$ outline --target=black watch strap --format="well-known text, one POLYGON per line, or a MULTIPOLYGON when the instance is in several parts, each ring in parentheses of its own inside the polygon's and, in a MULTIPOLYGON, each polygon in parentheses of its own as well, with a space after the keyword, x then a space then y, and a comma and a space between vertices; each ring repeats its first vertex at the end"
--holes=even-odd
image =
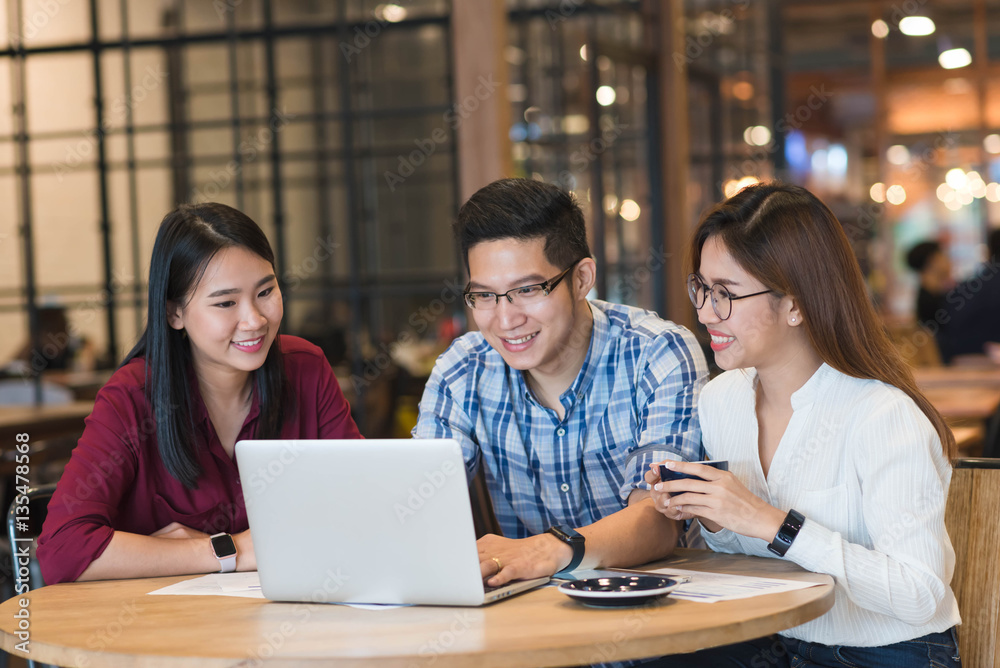
POLYGON ((768 550, 780 557, 784 557, 790 547, 801 529, 805 519, 803 515, 792 508, 787 514, 780 528, 772 542, 768 546, 768 550))
POLYGON ((547 531, 547 532, 567 544, 572 548, 573 552, 571 560, 559 573, 570 572, 580 565, 583 559, 585 552, 585 537, 575 530, 567 526, 560 525, 551 527, 547 531))

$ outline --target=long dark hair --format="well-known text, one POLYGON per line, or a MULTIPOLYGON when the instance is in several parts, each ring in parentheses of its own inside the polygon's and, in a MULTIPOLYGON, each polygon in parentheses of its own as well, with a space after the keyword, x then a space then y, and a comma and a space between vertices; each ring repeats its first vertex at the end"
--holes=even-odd
MULTIPOLYGON (((145 359, 145 391, 154 415, 159 453, 169 473, 188 488, 195 488, 201 471, 195 446, 190 386, 191 358, 190 344, 183 332, 169 327, 167 316, 167 303, 184 304, 193 292, 212 258, 221 250, 233 247, 243 248, 263 258, 274 267, 274 254, 265 235, 256 223, 243 213, 222 203, 183 204, 166 215, 160 225, 152 252, 148 289, 148 306, 146 327, 137 344, 127 355, 122 366, 136 358, 145 359)), ((280 434, 285 404, 289 399, 280 345, 280 336, 276 336, 263 365, 251 374, 260 409, 255 438, 276 438, 280 434)))
POLYGON ((933 424, 947 456, 955 452, 954 437, 940 414, 919 390, 910 369, 891 342, 870 300, 859 265, 839 221, 821 201, 804 188, 778 183, 767 183, 748 187, 709 211, 696 229, 691 250, 692 267, 696 272, 700 266, 702 248, 708 239, 717 237, 740 266, 777 295, 793 295, 803 314, 803 324, 814 349, 826 364, 849 376, 880 381, 898 388, 910 397, 933 424))

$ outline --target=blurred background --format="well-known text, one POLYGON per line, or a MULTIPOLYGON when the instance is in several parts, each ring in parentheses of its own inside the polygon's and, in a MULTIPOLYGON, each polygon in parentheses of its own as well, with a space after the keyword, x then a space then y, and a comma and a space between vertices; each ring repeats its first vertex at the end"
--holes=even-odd
POLYGON ((704 209, 749 183, 778 178, 807 186, 828 203, 847 228, 875 300, 893 331, 912 332, 918 276, 905 265, 905 253, 919 241, 938 240, 950 262, 948 281, 964 279, 984 260, 986 233, 1000 224, 1000 0, 718 0, 653 1, 507 0, 5 0, 0 26, 0 358, 9 362, 0 403, 56 403, 90 398, 142 332, 149 254, 162 215, 182 201, 221 201, 246 212, 263 227, 275 248, 286 306, 284 329, 324 348, 367 436, 406 435, 435 356, 469 325, 460 295, 466 281, 449 225, 463 199, 493 179, 514 174, 554 182, 575 193, 585 210, 599 274, 594 297, 645 307, 693 328, 695 314, 684 293, 684 258, 690 232, 704 209))

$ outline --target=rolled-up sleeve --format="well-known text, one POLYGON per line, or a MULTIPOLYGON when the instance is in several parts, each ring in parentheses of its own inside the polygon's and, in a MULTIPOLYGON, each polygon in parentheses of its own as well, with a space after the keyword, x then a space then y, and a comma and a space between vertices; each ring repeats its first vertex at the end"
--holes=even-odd
POLYGON ((636 384, 636 401, 638 405, 638 415, 635 443, 625 464, 621 497, 625 501, 634 488, 649 489, 643 478, 650 464, 670 459, 684 461, 699 461, 705 458, 698 415, 698 401, 700 393, 708 378, 707 365, 695 338, 689 331, 679 329, 668 336, 661 336, 647 351, 643 370, 636 384))

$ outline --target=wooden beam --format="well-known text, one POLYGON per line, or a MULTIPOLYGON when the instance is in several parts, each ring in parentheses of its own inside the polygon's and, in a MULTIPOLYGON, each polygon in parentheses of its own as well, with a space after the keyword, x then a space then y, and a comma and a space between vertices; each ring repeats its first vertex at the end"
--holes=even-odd
POLYGON ((507 40, 507 16, 504 0, 463 0, 453 3, 451 32, 454 67, 455 114, 453 118, 458 140, 459 198, 462 203, 477 190, 493 181, 513 174, 513 164, 508 134, 510 126, 510 107, 507 97, 508 67, 503 55, 507 40))
POLYGON ((688 272, 687 259, 691 235, 694 226, 687 196, 690 161, 687 64, 684 57, 686 36, 683 2, 666 2, 661 5, 659 32, 661 39, 657 56, 660 98, 661 151, 663 164, 661 189, 664 194, 664 238, 667 257, 664 275, 667 310, 665 317, 694 331, 696 326, 694 312, 686 293, 685 279, 688 272))

